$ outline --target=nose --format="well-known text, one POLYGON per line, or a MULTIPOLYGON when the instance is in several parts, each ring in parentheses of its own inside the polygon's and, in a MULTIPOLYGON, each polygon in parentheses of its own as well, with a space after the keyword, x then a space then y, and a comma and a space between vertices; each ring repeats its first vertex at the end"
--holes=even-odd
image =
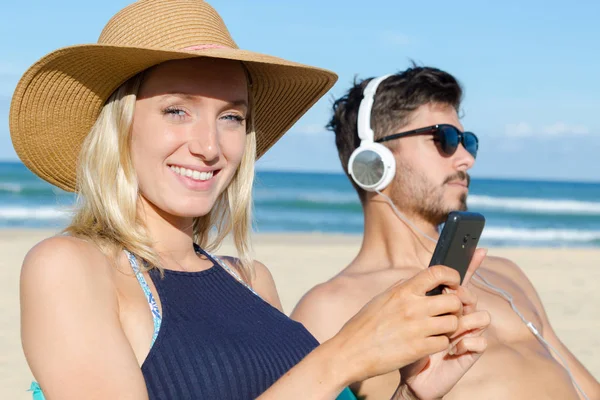
POLYGON ((456 170, 461 171, 467 171, 472 168, 475 162, 475 158, 466 150, 462 143, 460 143, 453 157, 453 162, 456 170))
POLYGON ((219 137, 217 127, 215 122, 205 120, 200 122, 191 128, 190 136, 188 142, 188 148, 191 154, 203 160, 204 162, 209 163, 219 158, 221 152, 218 139, 219 137))

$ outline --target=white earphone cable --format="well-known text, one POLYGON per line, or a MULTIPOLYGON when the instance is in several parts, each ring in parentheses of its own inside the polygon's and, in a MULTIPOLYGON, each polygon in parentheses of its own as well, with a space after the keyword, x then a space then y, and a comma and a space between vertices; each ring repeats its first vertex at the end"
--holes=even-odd
POLYGON ((408 225, 417 232, 426 238, 435 243, 438 241, 425 233, 419 228, 414 224, 399 211, 391 199, 386 195, 382 193, 378 190, 374 191, 384 198, 388 203, 398 218, 405 222, 408 225))
POLYGON ((546 348, 548 350, 557 355, 572 381, 577 390, 581 393, 585 400, 589 400, 587 396, 575 379, 565 360, 559 352, 549 343, 545 339, 539 332, 533 323, 527 320, 518 309, 514 303, 512 295, 504 290, 493 285, 477 272, 475 274, 480 281, 479 283, 485 286, 499 294, 507 300, 514 311, 533 334, 546 348))
MULTIPOLYGON (((514 303, 512 295, 502 289, 495 286, 490 283, 476 271, 473 278, 477 278, 479 284, 485 286, 499 295, 509 302, 510 306, 532 333, 542 344, 548 351, 557 355, 563 367, 569 375, 575 387, 582 395, 585 400, 590 400, 576 381, 568 365, 562 356, 551 344, 547 342, 539 332, 533 323, 527 320, 518 309, 514 303)), ((390 198, 382 193, 378 190, 374 191, 382 196, 390 206, 398 218, 424 237, 437 244, 437 240, 426 234, 401 213, 390 198)))

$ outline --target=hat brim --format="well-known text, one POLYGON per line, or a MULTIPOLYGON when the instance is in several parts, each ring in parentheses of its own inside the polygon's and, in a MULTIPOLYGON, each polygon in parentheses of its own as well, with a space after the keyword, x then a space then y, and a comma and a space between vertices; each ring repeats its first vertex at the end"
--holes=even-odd
POLYGON ((205 57, 243 61, 249 72, 252 82, 251 88, 254 104, 254 122, 257 135, 257 158, 261 157, 310 107, 330 89, 337 80, 337 76, 329 71, 250 51, 226 48, 212 48, 195 51, 170 51, 131 47, 90 44, 68 47, 54 51, 38 61, 23 75, 16 88, 12 99, 9 119, 11 136, 15 150, 22 161, 28 168, 43 179, 67 191, 74 191, 76 187, 76 164, 83 140, 90 131, 107 99, 125 81, 143 70, 166 61, 197 57, 205 57))

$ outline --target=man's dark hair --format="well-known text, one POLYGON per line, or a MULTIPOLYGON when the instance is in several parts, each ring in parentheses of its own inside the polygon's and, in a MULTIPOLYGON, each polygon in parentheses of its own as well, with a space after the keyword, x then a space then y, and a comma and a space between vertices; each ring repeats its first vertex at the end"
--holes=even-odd
MULTIPOLYGON (((371 123, 376 139, 384 136, 408 124, 411 114, 421 106, 426 104, 433 103, 451 106, 458 112, 462 99, 463 92, 460 83, 451 75, 438 69, 429 67, 420 67, 414 65, 403 72, 392 75, 383 81, 378 87, 371 115, 371 123)), ((333 103, 333 115, 326 128, 334 132, 336 139, 336 144, 343 169, 358 193, 361 203, 365 201, 366 195, 365 191, 356 185, 348 173, 347 168, 348 162, 352 153, 360 144, 357 128, 357 122, 358 112, 364 89, 372 78, 357 82, 355 77, 353 85, 346 94, 333 103)))

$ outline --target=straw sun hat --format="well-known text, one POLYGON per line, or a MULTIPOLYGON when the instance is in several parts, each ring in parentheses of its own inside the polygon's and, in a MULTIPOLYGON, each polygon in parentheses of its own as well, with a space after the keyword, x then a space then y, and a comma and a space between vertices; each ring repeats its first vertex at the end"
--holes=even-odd
POLYGON ((242 61, 249 72, 255 108, 255 126, 257 134, 257 158, 262 155, 335 83, 337 76, 332 72, 249 51, 239 49, 231 37, 222 19, 210 5, 200 0, 140 0, 117 13, 103 29, 97 44, 78 45, 56 50, 36 62, 22 77, 15 90, 10 109, 10 132, 16 153, 28 168, 43 179, 65 190, 72 191, 76 190, 76 164, 82 143, 110 95, 129 78, 150 67, 166 61, 195 57, 206 57, 242 61))

